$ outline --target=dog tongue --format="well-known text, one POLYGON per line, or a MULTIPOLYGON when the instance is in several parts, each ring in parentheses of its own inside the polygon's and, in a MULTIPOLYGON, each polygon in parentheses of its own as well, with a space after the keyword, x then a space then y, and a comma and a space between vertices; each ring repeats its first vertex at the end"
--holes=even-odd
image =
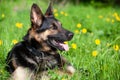
POLYGON ((65 44, 59 43, 65 50, 66 51, 70 50, 69 49, 69 48, 68 44, 65 44))

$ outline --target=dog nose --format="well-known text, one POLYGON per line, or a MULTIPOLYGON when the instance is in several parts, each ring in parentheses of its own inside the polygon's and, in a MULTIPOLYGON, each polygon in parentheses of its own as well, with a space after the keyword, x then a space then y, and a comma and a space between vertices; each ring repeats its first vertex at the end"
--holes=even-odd
POLYGON ((68 34, 68 40, 71 40, 72 39, 74 34, 71 32, 68 34))

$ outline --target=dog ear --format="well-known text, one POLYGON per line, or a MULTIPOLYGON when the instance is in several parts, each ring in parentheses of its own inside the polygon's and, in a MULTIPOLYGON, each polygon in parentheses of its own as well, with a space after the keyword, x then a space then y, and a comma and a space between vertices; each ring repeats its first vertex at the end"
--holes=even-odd
POLYGON ((45 14, 45 16, 49 17, 50 16, 54 16, 53 13, 52 2, 50 2, 47 10, 45 14))
POLYGON ((37 4, 33 4, 31 8, 30 19, 31 19, 32 27, 34 27, 34 25, 41 26, 41 25, 43 21, 44 16, 43 15, 41 10, 38 6, 37 4))

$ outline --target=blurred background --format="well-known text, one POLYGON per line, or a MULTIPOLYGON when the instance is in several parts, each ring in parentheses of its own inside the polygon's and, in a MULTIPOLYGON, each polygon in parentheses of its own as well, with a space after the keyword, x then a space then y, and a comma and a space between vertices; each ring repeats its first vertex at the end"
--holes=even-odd
POLYGON ((87 3, 95 5, 96 4, 97 6, 97 4, 101 5, 99 4, 103 5, 101 4, 108 5, 117 5, 115 4, 119 5, 120 4, 120 0, 53 0, 59 3, 60 2, 64 2, 62 3, 69 2, 70 2, 76 5, 82 3, 87 3))

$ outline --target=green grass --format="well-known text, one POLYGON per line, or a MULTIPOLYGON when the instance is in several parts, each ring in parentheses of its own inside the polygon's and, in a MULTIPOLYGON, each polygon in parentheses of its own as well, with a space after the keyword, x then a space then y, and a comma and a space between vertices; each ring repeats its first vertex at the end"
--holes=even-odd
MULTIPOLYGON (((120 80, 120 49, 118 50, 116 51, 113 47, 114 45, 118 45, 119 47, 120 48, 120 21, 116 19, 113 15, 116 12, 118 14, 120 19, 120 11, 119 7, 114 8, 110 6, 103 8, 105 7, 100 8, 96 8, 90 5, 85 6, 87 5, 80 4, 82 5, 75 6, 71 4, 67 4, 66 6, 56 5, 54 5, 54 8, 58 10, 58 15, 56 18, 60 20, 65 28, 70 30, 74 32, 78 29, 79 33, 75 33, 74 38, 68 43, 71 49, 67 52, 60 53, 63 55, 74 65, 76 69, 76 74, 72 77, 66 76, 58 76, 58 75, 54 73, 49 74, 52 76, 52 80, 59 80, 63 79, 72 80, 120 80), (97 51, 98 53, 96 57, 92 56, 92 51, 97 51), (76 49, 73 49, 71 45, 72 43, 76 43, 77 47, 76 49), (95 42, 96 39, 98 39, 102 42, 98 45, 96 45, 95 42), (59 13, 63 11, 69 15, 65 16, 59 13), (81 22, 81 28, 77 28, 76 25, 81 22), (83 28, 87 29, 87 33, 82 33, 83 28), (101 16, 100 15, 104 17, 101 19, 97 16, 101 16), (114 20, 113 24, 112 20, 114 20), (105 20, 108 19, 108 21, 105 20)), ((32 3, 37 3, 42 9, 44 13, 46 9, 48 4, 47 2, 39 1, 34 1, 30 0, 26 1, 20 1, 16 0, 13 2, 14 1, 7 2, 9 1, 4 1, 0 2, 0 40, 2 40, 2 44, 0 46, 0 80, 6 80, 9 76, 8 72, 6 72, 4 68, 6 64, 5 63, 5 59, 9 50, 15 45, 12 42, 12 40, 16 40, 21 41, 23 36, 27 33, 26 32, 30 26, 30 21, 29 17, 30 13, 30 10, 32 3), (15 26, 15 25, 18 21, 19 22, 23 24, 23 27, 20 29, 15 26), (2 18, 2 14, 6 15, 4 16, 6 17, 2 18)))

